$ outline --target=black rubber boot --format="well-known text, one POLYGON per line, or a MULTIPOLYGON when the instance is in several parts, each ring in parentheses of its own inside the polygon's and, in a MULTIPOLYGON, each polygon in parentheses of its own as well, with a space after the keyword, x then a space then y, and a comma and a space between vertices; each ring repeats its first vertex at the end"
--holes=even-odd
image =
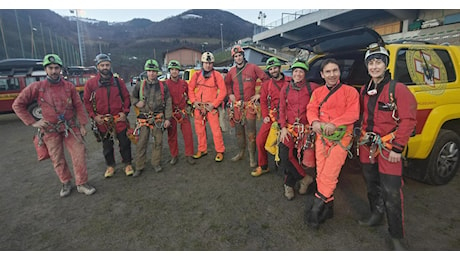
POLYGON ((305 220, 306 224, 310 227, 314 229, 318 228, 320 224, 324 223, 327 219, 329 219, 333 217, 333 201, 326 203, 321 199, 315 196, 314 195, 312 204, 311 209, 306 211, 305 220))
POLYGON ((404 244, 403 239, 393 238, 391 238, 391 240, 392 246, 394 251, 406 251, 407 249, 405 245, 404 244))
POLYGON ((310 213, 309 211, 309 215, 307 218, 307 225, 312 228, 316 230, 319 226, 321 218, 322 213, 324 209, 325 204, 322 199, 315 197, 314 198, 313 203, 310 213))
POLYGON ((384 214, 376 211, 372 213, 369 219, 365 220, 360 220, 358 221, 359 225, 364 226, 372 227, 382 225, 383 223, 383 218, 384 214))

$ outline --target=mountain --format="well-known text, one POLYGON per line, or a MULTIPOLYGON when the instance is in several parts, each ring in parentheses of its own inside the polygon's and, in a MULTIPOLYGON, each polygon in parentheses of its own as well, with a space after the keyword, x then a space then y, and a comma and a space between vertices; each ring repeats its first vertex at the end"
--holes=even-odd
POLYGON ((91 66, 95 57, 99 52, 110 53, 113 61, 114 70, 124 77, 135 75, 142 71, 144 61, 149 58, 155 58, 162 64, 165 52, 182 47, 186 47, 199 50, 205 49, 212 51, 221 49, 221 25, 223 23, 224 47, 229 47, 237 40, 252 36, 255 24, 248 22, 233 14, 224 10, 204 9, 188 10, 176 16, 170 17, 158 22, 153 22, 147 19, 134 19, 127 22, 110 24, 105 21, 95 21, 85 22, 81 19, 78 27, 75 16, 63 17, 49 10, 43 9, 28 10, 24 9, 13 10, 9 9, 0 9, 0 24, 4 46, 0 52, 0 59, 11 58, 41 58, 47 53, 54 52, 61 56, 67 65, 80 65, 78 37, 77 29, 79 29, 83 45, 83 58, 85 66, 91 66))

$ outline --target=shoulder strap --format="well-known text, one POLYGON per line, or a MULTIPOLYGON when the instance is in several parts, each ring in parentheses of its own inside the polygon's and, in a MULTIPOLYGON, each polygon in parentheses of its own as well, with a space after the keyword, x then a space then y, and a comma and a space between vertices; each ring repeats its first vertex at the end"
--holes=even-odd
POLYGON ((122 102, 122 106, 124 106, 124 99, 123 95, 121 91, 120 83, 119 82, 118 75, 114 75, 114 79, 118 88, 119 92, 119 96, 120 96, 122 102))
POLYGON ((289 82, 286 88, 285 94, 286 104, 288 100, 288 95, 290 88, 291 82, 289 82))
POLYGON ((306 81, 306 84, 309 95, 311 98, 312 92, 311 86, 309 81, 306 81))
POLYGON ((196 77, 195 75, 195 90, 197 88, 197 84, 198 80, 200 74, 198 74, 202 71, 199 71, 195 72, 196 77))
POLYGON ((390 102, 394 102, 395 104, 396 100, 395 93, 395 89, 396 81, 394 80, 390 80, 389 91, 389 100, 390 102))
POLYGON ((323 104, 327 101, 329 97, 337 91, 342 85, 342 83, 338 83, 340 84, 333 89, 329 91, 329 92, 324 99, 320 102, 318 111, 320 111, 323 104))
MULTIPOLYGON (((195 73, 195 74, 199 74, 195 77, 195 89, 197 86, 197 82, 199 77, 202 72, 201 70, 196 72, 195 73)), ((215 87, 218 88, 217 81, 216 77, 214 73, 215 73, 215 70, 213 70, 212 73, 212 75, 214 79, 215 87)))
POLYGON ((165 81, 159 81, 160 88, 162 96, 163 103, 164 101, 165 103, 165 86, 167 90, 168 87, 165 81))
POLYGON ((217 87, 218 89, 217 80, 215 74, 215 70, 212 71, 212 72, 214 79, 216 89, 217 87))
POLYGON ((144 93, 146 81, 147 80, 143 79, 141 81, 139 92, 139 100, 144 100, 144 93))
MULTIPOLYGON (((146 81, 144 78, 141 82, 139 92, 139 100, 144 100, 144 94, 146 81)), ((160 81, 159 80, 160 90, 161 90, 162 98, 163 102, 165 102, 164 86, 166 86, 167 88, 166 82, 160 81)))
POLYGON ((44 85, 44 81, 40 81, 39 84, 39 88, 38 88, 39 90, 37 102, 37 103, 40 107, 42 102, 43 102, 44 98, 43 99, 44 95, 44 90, 45 92, 44 85))

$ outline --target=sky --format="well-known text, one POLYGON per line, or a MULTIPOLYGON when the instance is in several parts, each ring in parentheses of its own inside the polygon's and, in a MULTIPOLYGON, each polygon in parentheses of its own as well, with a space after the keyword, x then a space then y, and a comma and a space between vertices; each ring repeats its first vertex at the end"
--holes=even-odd
MULTIPOLYGON (((189 9, 220 9, 228 11, 247 21, 260 25, 264 21, 264 26, 281 19, 283 13, 293 13, 297 11, 313 9, 375 9, 377 6, 374 1, 345 1, 339 0, 317 1, 299 0, 286 2, 282 1, 239 0, 215 1, 210 0, 202 1, 168 0, 170 1, 152 0, 107 1, 101 0, 48 0, 44 1, 28 0, 14 1, 2 0, 0 8, 7 9, 50 9, 63 16, 71 15, 69 9, 78 9, 81 17, 85 17, 108 22, 123 22, 131 20, 134 18, 145 18, 157 22, 169 17, 177 15, 189 9), (261 11, 267 16, 262 20, 258 18, 261 11)), ((384 0, 385 7, 396 9, 410 9, 415 7, 427 9, 431 7, 435 9, 444 8, 453 8, 446 2, 457 2, 458 9, 460 1, 444 1, 441 7, 439 1, 433 1, 425 3, 420 6, 420 2, 416 0, 384 0)))
MULTIPOLYGON (((103 21, 112 22, 125 22, 137 18, 145 18, 155 22, 157 22, 169 17, 178 15, 190 9, 126 9, 122 10, 118 9, 79 9, 79 16, 81 17, 90 18, 103 21)), ((281 19, 283 13, 291 13, 300 12, 302 9, 223 9, 234 14, 247 21, 261 25, 262 21, 266 25, 277 20, 281 19), (258 19, 259 15, 259 11, 266 15, 265 16, 264 20, 258 19)), ((62 16, 71 16, 70 9, 50 9, 53 11, 62 16)))

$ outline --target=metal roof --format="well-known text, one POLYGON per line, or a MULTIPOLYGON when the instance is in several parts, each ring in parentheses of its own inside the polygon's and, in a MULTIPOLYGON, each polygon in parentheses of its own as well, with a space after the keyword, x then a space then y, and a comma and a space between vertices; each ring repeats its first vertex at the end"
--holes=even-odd
POLYGON ((324 35, 334 32, 360 27, 367 26, 373 22, 380 21, 391 22, 405 20, 415 20, 418 14, 418 10, 396 10, 374 9, 334 9, 332 10, 321 10, 301 16, 294 20, 266 31, 253 35, 253 42, 277 48, 285 47, 291 44, 299 41, 324 35))

